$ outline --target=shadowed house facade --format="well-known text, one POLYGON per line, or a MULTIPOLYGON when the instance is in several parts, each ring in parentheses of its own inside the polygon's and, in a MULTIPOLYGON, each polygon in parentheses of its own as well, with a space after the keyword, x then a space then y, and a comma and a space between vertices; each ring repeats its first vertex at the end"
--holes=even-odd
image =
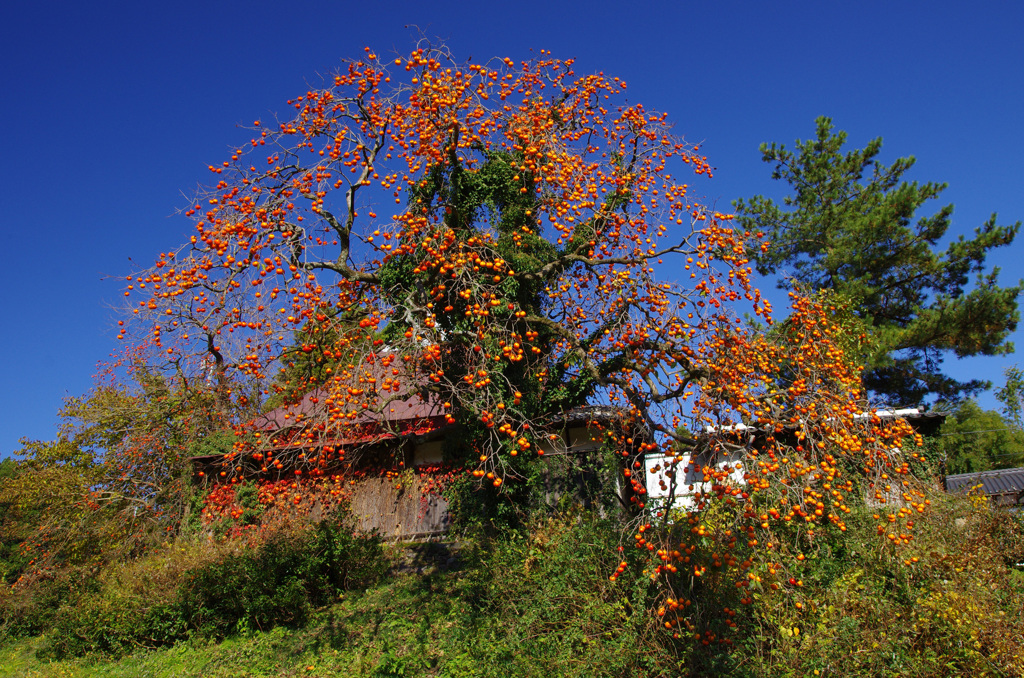
MULTIPOLYGON (((738 424, 730 426, 710 427, 702 434, 709 440, 716 436, 728 440, 730 452, 706 450, 687 455, 678 468, 681 472, 675 481, 666 474, 665 457, 660 454, 647 455, 645 459, 647 474, 647 491, 654 505, 663 505, 670 502, 673 507, 685 510, 694 504, 693 494, 711 491, 712 483, 704 481, 704 469, 710 467, 728 471, 730 482, 738 487, 745 483, 744 461, 748 450, 763 448, 768 433, 765 429, 738 424)), ((906 420, 915 431, 925 437, 934 436, 945 420, 947 414, 939 412, 922 412, 917 409, 900 409, 896 410, 879 410, 858 415, 854 419, 868 420, 876 417, 883 421, 898 418, 906 420)), ((791 445, 797 445, 795 430, 784 429, 780 432, 772 431, 772 435, 791 445)))
MULTIPOLYGON (((465 431, 448 417, 442 403, 427 396, 391 401, 380 414, 365 410, 341 427, 327 427, 333 405, 330 398, 315 390, 294 404, 281 406, 260 416, 249 425, 249 434, 262 442, 261 465, 237 466, 242 477, 254 480, 278 480, 302 474, 307 478, 340 474, 349 479, 350 507, 358 528, 396 539, 427 538, 445 533, 451 525, 447 502, 438 490, 437 476, 451 476, 467 442, 465 431), (314 470, 297 471, 298 460, 319 459, 314 470)), ((628 424, 624 409, 610 406, 588 406, 571 410, 546 422, 539 446, 544 453, 540 488, 544 501, 553 507, 568 501, 604 511, 608 505, 617 505, 625 514, 635 512, 643 500, 631 483, 624 481, 622 470, 639 458, 641 446, 648 436, 628 424), (626 455, 609 455, 606 444, 609 431, 618 433, 627 446, 626 455)), ((219 482, 227 482, 224 456, 208 455, 191 459, 197 475, 219 482)))

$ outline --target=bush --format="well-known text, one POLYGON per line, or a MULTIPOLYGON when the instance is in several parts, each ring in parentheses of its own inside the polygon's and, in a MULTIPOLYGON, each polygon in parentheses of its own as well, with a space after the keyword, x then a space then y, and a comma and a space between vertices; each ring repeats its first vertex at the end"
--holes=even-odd
POLYGON ((0 639, 36 635, 50 628, 57 613, 64 606, 73 605, 82 597, 98 591, 100 587, 99 582, 83 568, 71 568, 46 576, 38 576, 33 580, 19 582, 15 587, 3 586, 0 592, 0 639))
POLYGON ((97 581, 89 592, 66 599, 47 619, 40 616, 30 632, 49 630, 46 647, 39 654, 53 658, 94 654, 118 657, 138 649, 169 645, 190 635, 218 639, 239 632, 268 630, 279 625, 298 626, 304 623, 313 608, 334 601, 342 591, 370 586, 379 580, 389 567, 379 537, 355 535, 337 524, 323 522, 304 529, 272 535, 264 542, 249 549, 210 543, 203 549, 176 549, 108 572, 101 585, 97 581))
MULTIPOLYGON (((467 561, 453 596, 467 604, 457 616, 454 648, 446 652, 440 667, 443 675, 591 676, 596 675, 678 675, 676 647, 654 626, 654 590, 647 575, 609 580, 621 560, 617 548, 622 526, 618 522, 595 519, 591 514, 570 512, 532 521, 523 531, 507 533, 465 557, 467 561)), ((624 556, 632 561, 636 557, 630 552, 624 556)))
POLYGON ((241 629, 266 630, 280 624, 292 626, 302 625, 310 609, 333 601, 341 591, 367 587, 378 581, 388 567, 379 537, 357 536, 331 523, 321 522, 312 528, 293 534, 277 534, 257 548, 230 555, 221 561, 187 573, 180 589, 178 603, 189 628, 204 636, 222 637, 241 629))
POLYGON ((1003 511, 990 510, 983 501, 951 497, 937 491, 931 495, 932 508, 917 517, 911 546, 898 553, 880 544, 868 517, 854 514, 881 510, 860 505, 847 520, 848 532, 831 534, 817 553, 810 553, 794 576, 802 577, 802 586, 787 591, 754 595, 754 604, 742 613, 734 638, 738 649, 730 653, 696 652, 692 658, 696 676, 713 665, 725 665, 729 674, 744 676, 808 675, 919 676, 956 675, 1024 675, 1024 589, 1012 566, 1023 553, 1019 519, 1003 511))
POLYGON ((59 658, 95 654, 118 657, 142 648, 150 649, 171 644, 185 636, 186 628, 178 609, 172 604, 147 604, 146 600, 134 595, 119 593, 115 587, 107 587, 96 594, 82 597, 76 604, 62 606, 55 616, 48 638, 48 645, 39 653, 42 658, 59 658))

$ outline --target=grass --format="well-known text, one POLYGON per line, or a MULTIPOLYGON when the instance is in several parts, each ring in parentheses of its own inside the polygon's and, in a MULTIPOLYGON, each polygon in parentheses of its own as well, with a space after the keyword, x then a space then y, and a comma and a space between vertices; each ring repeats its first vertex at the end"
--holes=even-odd
MULTIPOLYGON (((853 527, 803 563, 805 585, 798 593, 760 594, 737 618, 736 649, 730 652, 673 642, 652 623, 656 592, 639 570, 612 583, 608 577, 618 562, 618 526, 572 515, 538 521, 525 530, 491 539, 481 535, 463 542, 454 570, 408 567, 409 558, 391 557, 407 564, 368 588, 348 591, 312 612, 303 626, 256 632, 244 629, 218 642, 194 636, 169 648, 137 651, 116 661, 101 655, 50 661, 37 658, 48 642, 45 635, 0 643, 0 676, 83 676, 365 676, 510 677, 591 676, 903 676, 912 677, 973 675, 1018 676, 1024 673, 1024 575, 1005 564, 1021 549, 1020 522, 961 500, 936 497, 936 506, 921 518, 912 551, 921 562, 903 568, 891 557, 881 555, 869 520, 864 531, 853 527)), ((706 605, 721 594, 708 590, 706 605)))
POLYGON ((49 661, 37 659, 36 653, 47 645, 45 636, 7 642, 0 650, 0 675, 9 676, 372 676, 526 676, 650 674, 660 661, 649 636, 651 628, 646 585, 607 581, 618 555, 607 540, 615 536, 615 530, 594 530, 592 525, 548 521, 525 533, 494 543, 473 542, 460 553, 461 566, 453 571, 430 570, 425 574, 406 573, 393 576, 366 590, 343 593, 337 602, 317 609, 303 627, 234 635, 219 643, 194 638, 165 649, 139 651, 113 663, 100 656, 49 661))

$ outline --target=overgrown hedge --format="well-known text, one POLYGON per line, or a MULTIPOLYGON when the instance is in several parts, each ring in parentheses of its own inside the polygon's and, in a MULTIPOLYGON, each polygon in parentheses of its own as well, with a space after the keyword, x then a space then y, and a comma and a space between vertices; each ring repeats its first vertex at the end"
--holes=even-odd
POLYGON ((52 659, 96 653, 115 658, 142 648, 166 646, 189 637, 219 639, 235 633, 267 630, 279 625, 295 627, 304 624, 311 610, 335 600, 341 592, 373 586, 390 566, 378 537, 357 535, 335 523, 323 522, 297 531, 278 533, 252 548, 199 543, 110 570, 95 578, 79 571, 62 573, 58 578, 35 582, 23 592, 9 592, 2 602, 2 636, 46 633, 47 643, 40 656, 52 659))

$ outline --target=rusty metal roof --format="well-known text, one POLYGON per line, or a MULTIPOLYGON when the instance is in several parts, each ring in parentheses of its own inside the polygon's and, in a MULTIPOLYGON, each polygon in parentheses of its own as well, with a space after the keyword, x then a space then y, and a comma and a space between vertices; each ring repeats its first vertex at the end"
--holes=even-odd
POLYGON ((989 496, 998 495, 1015 495, 1024 493, 1024 468, 1014 468, 973 473, 958 474, 946 476, 945 489, 950 492, 965 493, 980 485, 980 491, 989 496))
POLYGON ((262 414, 251 422, 253 429, 265 431, 275 431, 321 423, 330 419, 329 415, 343 410, 346 414, 344 426, 355 429, 364 428, 369 424, 391 429, 397 428, 409 421, 446 417, 441 397, 427 389, 428 382, 424 375, 406 365, 393 354, 382 353, 369 356, 365 363, 343 378, 338 376, 335 382, 308 392, 297 402, 287 404, 262 414), (360 408, 345 396, 345 389, 354 385, 366 391, 361 400, 376 403, 368 408, 360 408), (402 382, 404 391, 419 389, 420 393, 401 399, 386 386, 393 379, 402 382))
MULTIPOLYGON (((267 431, 274 431, 296 426, 306 425, 316 416, 324 413, 331 404, 330 396, 322 390, 315 390, 305 395, 298 403, 281 406, 256 418, 252 424, 255 429, 267 431)), ((441 401, 435 396, 429 395, 425 398, 417 395, 407 399, 393 401, 387 405, 385 411, 379 414, 370 410, 364 410, 353 419, 348 420, 347 425, 355 425, 384 422, 392 423, 437 417, 444 417, 445 413, 441 401)))
MULTIPOLYGON (((343 447, 356 444, 374 443, 399 438, 420 438, 439 434, 451 428, 445 423, 446 415, 443 405, 434 394, 428 394, 426 400, 419 395, 391 402, 382 414, 367 410, 316 440, 299 437, 289 442, 277 442, 274 447, 280 449, 331 446, 343 447)), ((297 403, 282 406, 261 415, 251 422, 254 429, 266 432, 300 431, 309 426, 315 426, 330 405, 330 398, 322 391, 316 390, 307 394, 297 403)), ((598 422, 605 424, 622 419, 627 412, 624 407, 606 406, 580 406, 552 419, 548 425, 567 426, 598 422)), ((219 454, 191 457, 192 462, 207 462, 221 458, 219 454)))

